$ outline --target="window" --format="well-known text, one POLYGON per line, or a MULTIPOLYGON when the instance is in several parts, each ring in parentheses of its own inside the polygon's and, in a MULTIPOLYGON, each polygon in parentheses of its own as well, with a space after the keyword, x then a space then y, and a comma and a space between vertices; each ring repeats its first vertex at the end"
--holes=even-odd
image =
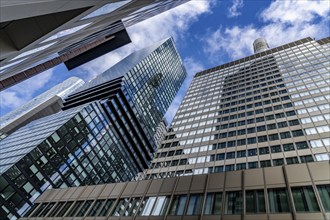
POLYGON ((261 168, 266 167, 270 167, 271 165, 271 161, 269 160, 263 160, 265 161, 260 161, 260 166, 261 168))
POLYGON ((274 145, 276 146, 271 146, 270 148, 273 154, 274 153, 282 152, 281 145, 274 145))
POLYGON ((96 216, 96 215, 102 206, 104 204, 105 200, 97 200, 93 205, 91 209, 87 215, 88 216, 96 216))
POLYGON ((258 132, 266 131, 266 126, 262 125, 264 126, 258 126, 257 129, 258 132))
POLYGON ((268 124, 267 127, 268 130, 271 130, 276 129, 276 124, 268 124))
POLYGON ((258 168, 258 162, 248 162, 248 167, 249 169, 253 169, 258 168))
POLYGON ((289 121, 289 125, 292 126, 299 125, 299 121, 297 119, 289 121))
POLYGON ((293 138, 294 137, 304 136, 304 134, 302 130, 296 130, 292 131, 293 138))
POLYGON ((92 200, 87 200, 82 206, 75 216, 80 217, 84 216, 85 215, 87 211, 90 207, 93 202, 92 200))
POLYGON ((320 211, 319 207, 317 203, 316 199, 312 186, 304 186, 300 187, 292 187, 291 189, 294 202, 295 206, 297 212, 313 212, 320 211))
POLYGON ((326 212, 330 212, 330 185, 318 185, 317 188, 318 191, 324 208, 326 212))
POLYGON ((254 137, 252 138, 248 138, 248 144, 252 144, 256 143, 256 138, 254 137))
POLYGON ((251 191, 246 191, 246 212, 249 213, 264 213, 266 212, 265 205, 264 191, 262 190, 249 190, 251 191))
POLYGON ((169 215, 183 215, 185 203, 186 203, 187 197, 186 195, 175 195, 172 201, 172 203, 170 208, 169 215))
POLYGON ((290 212, 290 207, 288 199, 287 192, 285 188, 278 188, 276 189, 268 189, 269 204, 270 208, 270 212, 273 213, 290 212))
POLYGON ((69 202, 65 203, 65 204, 61 210, 61 206, 62 207, 61 205, 58 209, 59 211, 58 213, 54 212, 52 216, 51 214, 52 217, 54 215, 56 217, 63 217, 65 214, 70 208, 73 204, 73 202, 69 202))
POLYGON ((259 154, 261 155, 265 154, 269 154, 269 148, 267 147, 261 147, 263 148, 259 148, 259 154))
POLYGON ((299 161, 297 157, 289 157, 291 158, 286 158, 287 164, 295 164, 299 163, 299 161))
POLYGON ((306 155, 304 156, 300 156, 300 159, 302 163, 304 163, 313 162, 314 160, 312 156, 313 155, 306 155))
POLYGON ((203 198, 202 194, 192 194, 191 196, 190 194, 189 202, 187 210, 186 215, 199 215, 201 213, 201 209, 203 200, 203 198))
POLYGON ((113 200, 107 200, 104 205, 101 209, 101 210, 98 214, 97 216, 107 216, 109 213, 112 206, 114 202, 113 200))
POLYGON ((73 206, 70 211, 66 216, 71 217, 75 216, 75 213, 79 210, 83 203, 83 201, 77 201, 73 206))
POLYGON ((240 191, 234 191, 232 192, 226 192, 226 197, 225 210, 225 214, 241 214, 242 210, 242 192, 240 191))
POLYGON ((165 215, 166 210, 169 203, 169 197, 165 196, 159 196, 156 201, 151 214, 153 216, 161 216, 165 215))
POLYGON ((231 159, 235 158, 235 152, 227 152, 226 155, 226 159, 231 159))
POLYGON ((278 128, 283 128, 288 126, 287 122, 283 121, 285 122, 280 122, 276 125, 278 125, 278 128))
POLYGON ((321 154, 315 154, 316 161, 325 161, 326 159, 326 161, 330 160, 329 155, 327 153, 323 153, 321 154))
POLYGON ((256 132, 254 127, 250 128, 248 128, 247 131, 248 134, 253 133, 255 133, 256 132))
POLYGON ((241 150, 243 151, 237 151, 237 152, 236 155, 237 153, 237 158, 246 157, 246 150, 241 150))
POLYGON ((273 159, 273 165, 276 166, 280 166, 284 164, 284 160, 281 158, 279 159, 273 159))
POLYGON ((232 165, 226 165, 225 167, 225 171, 234 171, 235 168, 234 164, 230 164, 232 165))
POLYGON ((286 151, 291 151, 295 150, 293 143, 288 143, 290 144, 283 144, 283 150, 286 151))
POLYGON ((208 193, 206 198, 204 212, 205 215, 217 215, 221 214, 221 210, 222 204, 221 205, 222 199, 222 193, 220 192, 216 192, 218 193, 208 193))
POLYGON ((242 170, 246 169, 246 163, 238 163, 240 164, 236 164, 236 170, 242 170))
POLYGON ((258 143, 265 142, 267 141, 267 136, 265 135, 263 136, 259 136, 258 139, 258 143))
POLYGON ((270 141, 272 141, 280 139, 279 138, 278 134, 270 134, 269 136, 268 134, 269 140, 270 141))
POLYGON ((304 142, 298 142, 294 143, 296 144, 296 147, 298 150, 303 149, 307 149, 308 147, 307 142, 303 141, 304 142))
MULTIPOLYGON (((112 216, 125 216, 126 212, 126 209, 129 204, 129 198, 123 198, 121 199, 120 199, 116 206, 114 211, 112 212, 112 216)), ((145 199, 144 204, 147 203, 146 207, 147 206, 151 203, 155 201, 154 200, 155 197, 150 197, 150 201, 149 198, 145 199)), ((145 212, 150 211, 144 209, 143 211, 145 212)), ((150 214, 149 212, 148 214, 150 214)))
POLYGON ((291 136, 290 132, 284 132, 280 133, 281 140, 282 139, 292 138, 291 137, 291 136))
POLYGON ((214 173, 219 173, 223 172, 223 166, 215 166, 214 169, 214 173))

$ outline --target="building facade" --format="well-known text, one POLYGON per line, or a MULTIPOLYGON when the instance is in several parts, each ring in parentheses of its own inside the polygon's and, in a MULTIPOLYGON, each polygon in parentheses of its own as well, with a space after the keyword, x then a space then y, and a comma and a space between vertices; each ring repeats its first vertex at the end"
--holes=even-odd
POLYGON ((188 91, 150 167, 146 172, 146 179, 142 181, 75 188, 66 190, 48 190, 37 202, 32 212, 28 213, 24 219, 35 219, 39 216, 49 220, 54 217, 82 219, 96 218, 101 219, 169 219, 173 220, 194 219, 256 219, 283 220, 314 219, 327 220, 330 214, 330 176, 329 155, 330 145, 329 130, 330 94, 329 37, 316 41, 310 38, 306 38, 271 49, 262 49, 259 53, 196 74, 188 91))
POLYGON ((142 1, 134 0, 127 0, 123 1, 113 0, 105 0, 81 1, 77 4, 69 0, 53 1, 48 0, 42 1, 15 1, 5 0, 1 2, 0 11, 0 18, 1 22, 0 33, 0 90, 5 89, 15 84, 53 67, 61 63, 65 64, 69 70, 131 42, 125 28, 187 2, 187 0, 146 0, 142 1))
POLYGON ((83 80, 77 77, 70 77, 70 78, 57 85, 45 92, 34 98, 28 102, 16 109, 1 117, 0 122, 0 133, 7 135, 12 133, 21 127, 35 120, 58 112, 62 110, 63 104, 63 99, 67 97, 71 93, 85 83, 83 80))
POLYGON ((85 84, 65 99, 63 111, 32 122, 13 133, 1 141, 0 188, 1 215, 8 219, 16 219, 29 209, 37 197, 48 188, 62 188, 85 185, 90 185, 134 180, 139 173, 148 168, 156 150, 155 137, 157 129, 170 105, 186 76, 185 70, 171 38, 134 53, 91 81, 85 84))
POLYGON ((165 219, 176 220, 196 220, 200 219, 211 220, 221 219, 226 220, 239 220, 243 219, 254 220, 263 220, 268 219, 275 220, 305 220, 309 219, 322 220, 328 219, 330 210, 329 195, 330 188, 329 184, 330 172, 328 161, 303 164, 295 164, 257 169, 252 169, 199 175, 175 177, 122 183, 49 190, 39 197, 31 211, 24 216, 21 220, 50 219, 91 219, 107 220, 129 219, 144 220, 150 219, 157 220, 165 219))
POLYGON ((324 160, 329 160, 329 92, 330 79, 329 70, 329 38, 314 42, 310 37, 275 48, 229 63, 197 73, 171 125, 171 132, 168 132, 153 162, 153 166, 148 171, 149 178, 157 178, 258 168, 296 163, 301 163, 324 160))

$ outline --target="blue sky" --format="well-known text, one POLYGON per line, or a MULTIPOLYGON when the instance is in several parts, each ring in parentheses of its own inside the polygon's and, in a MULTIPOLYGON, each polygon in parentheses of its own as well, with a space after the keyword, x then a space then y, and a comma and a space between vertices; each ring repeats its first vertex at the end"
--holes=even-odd
POLYGON ((326 0, 312 1, 298 0, 300 1, 284 0, 267 1, 257 0, 227 0, 223 1, 211 0, 193 0, 189 2, 128 28, 132 43, 96 59, 72 71, 67 71, 64 65, 60 65, 10 88, 0 93, 0 116, 1 116, 16 108, 57 84, 72 76, 77 76, 87 81, 93 78, 121 60, 122 58, 135 51, 167 37, 173 36, 188 73, 187 79, 175 99, 166 116, 168 120, 172 119, 193 77, 196 72, 253 54, 252 45, 255 38, 262 37, 266 38, 271 48, 309 36, 313 38, 320 39, 329 36, 329 23, 330 1, 326 0))

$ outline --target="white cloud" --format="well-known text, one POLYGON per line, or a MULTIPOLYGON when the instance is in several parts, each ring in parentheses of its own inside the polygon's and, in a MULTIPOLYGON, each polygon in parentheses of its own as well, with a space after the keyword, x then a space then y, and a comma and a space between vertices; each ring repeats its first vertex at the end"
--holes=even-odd
POLYGON ((232 5, 228 10, 228 17, 236 17, 242 14, 238 11, 238 10, 242 8, 244 5, 243 0, 233 0, 233 4, 232 5))
POLYGON ((196 73, 201 71, 205 69, 205 67, 198 61, 191 57, 187 57, 183 61, 185 68, 186 66, 187 76, 183 84, 178 92, 178 94, 173 101, 166 114, 165 117, 170 124, 176 112, 180 105, 183 98, 186 93, 193 78, 193 77, 196 73))
POLYGON ((201 14, 210 13, 210 8, 213 3, 213 0, 208 0, 204 1, 191 1, 143 21, 127 28, 128 33, 133 43, 122 47, 110 53, 96 59, 80 67, 79 66, 78 75, 84 79, 89 80, 108 69, 123 58, 137 50, 148 46, 163 39, 173 36, 176 42, 184 43, 183 37, 193 22, 196 22, 201 14))
POLYGON ((31 99, 36 91, 44 87, 50 80, 53 74, 53 69, 50 69, 46 71, 20 83, 8 89, 1 92, 0 93, 0 97, 1 109, 6 108, 12 110, 20 106, 31 99))
POLYGON ((263 11, 261 15, 264 20, 267 21, 287 23, 294 24, 306 22, 310 22, 318 16, 325 17, 328 15, 330 6, 330 1, 325 0, 311 1, 301 0, 297 1, 291 0, 284 1, 276 1, 271 3, 270 7, 263 11))
POLYGON ((204 51, 212 57, 217 59, 225 53, 232 59, 236 59, 253 54, 253 49, 252 44, 255 39, 262 37, 266 39, 271 48, 306 37, 314 37, 321 38, 329 35, 329 20, 328 16, 330 10, 328 1, 285 1, 277 0, 261 13, 261 18, 264 22, 263 26, 257 27, 253 25, 226 27, 220 27, 212 33, 208 33, 208 37, 205 41, 204 51))

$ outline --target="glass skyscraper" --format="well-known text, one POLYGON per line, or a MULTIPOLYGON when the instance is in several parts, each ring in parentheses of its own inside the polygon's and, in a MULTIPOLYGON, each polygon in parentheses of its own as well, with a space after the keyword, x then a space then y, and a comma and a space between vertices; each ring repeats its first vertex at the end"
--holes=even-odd
POLYGON ((162 124, 163 117, 185 78, 186 73, 172 39, 170 38, 134 53, 125 58, 120 62, 90 82, 86 83, 67 98, 64 103, 64 111, 32 122, 13 133, 0 142, 1 147, 0 182, 1 204, 0 215, 12 220, 20 216, 30 208, 37 197, 48 188, 62 188, 85 185, 101 184, 134 180, 138 173, 149 167, 151 161, 156 148, 155 140, 158 136, 157 131, 158 126, 162 124))
POLYGON ((271 49, 264 40, 259 39, 255 43, 256 54, 197 73, 150 167, 146 172, 146 179, 141 181, 75 188, 65 191, 61 189, 48 190, 38 200, 34 208, 24 219, 39 217, 50 219, 57 216, 66 217, 108 219, 169 219, 173 220, 192 219, 286 219, 290 220, 305 219, 328 219, 330 212, 330 172, 329 159, 330 141, 329 137, 330 85, 329 47, 330 37, 316 41, 310 38, 306 38, 271 49))
POLYGON ((63 101, 64 98, 85 83, 83 80, 77 77, 71 77, 66 80, 43 93, 24 104, 16 109, 1 117, 0 122, 0 133, 7 135, 12 133, 21 127, 27 124, 32 121, 55 113, 61 110, 63 101))

